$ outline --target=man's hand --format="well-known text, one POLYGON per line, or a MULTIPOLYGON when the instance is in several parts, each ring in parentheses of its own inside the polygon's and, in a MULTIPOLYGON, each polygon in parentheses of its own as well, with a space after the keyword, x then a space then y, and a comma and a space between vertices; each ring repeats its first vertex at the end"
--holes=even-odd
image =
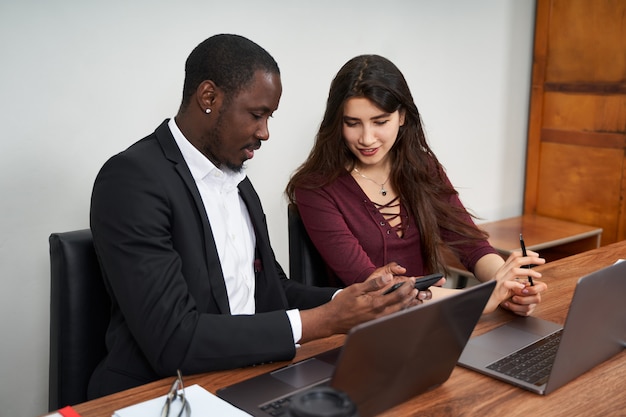
POLYGON ((339 333, 346 333, 356 325, 418 304, 422 301, 417 299, 418 292, 414 287, 415 278, 395 277, 391 273, 402 273, 398 265, 388 265, 382 268, 388 268, 389 273, 376 276, 374 274, 364 282, 350 285, 337 294, 333 300, 317 308, 301 311, 302 325, 302 334, 301 343, 339 333), (384 295, 383 293, 394 284, 403 281, 407 282, 391 293, 384 295))

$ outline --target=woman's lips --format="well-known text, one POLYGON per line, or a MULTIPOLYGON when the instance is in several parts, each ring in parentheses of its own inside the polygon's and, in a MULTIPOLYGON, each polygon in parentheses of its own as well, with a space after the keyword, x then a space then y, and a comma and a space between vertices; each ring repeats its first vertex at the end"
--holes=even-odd
POLYGON ((364 156, 371 156, 377 153, 378 149, 379 148, 370 148, 366 149, 359 149, 359 152, 364 156))

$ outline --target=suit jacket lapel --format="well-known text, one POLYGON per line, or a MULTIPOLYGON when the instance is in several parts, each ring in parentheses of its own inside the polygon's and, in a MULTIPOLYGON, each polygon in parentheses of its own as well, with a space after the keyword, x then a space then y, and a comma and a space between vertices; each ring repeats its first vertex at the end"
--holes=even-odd
POLYGON ((202 226, 206 251, 206 259, 208 272, 208 277, 216 303, 223 314, 229 314, 230 310, 227 292, 220 262, 209 221, 201 197, 194 180, 171 133, 166 120, 155 131, 156 137, 160 144, 167 159, 171 161, 175 166, 175 168, 193 197, 194 202, 201 217, 203 219, 202 226))
POLYGON ((257 312, 270 311, 287 308, 288 304, 278 276, 275 264, 276 260, 270 244, 265 218, 260 200, 249 179, 246 177, 238 186, 240 194, 248 209, 254 229, 256 237, 256 252, 259 259, 259 268, 256 274, 255 299, 257 312))

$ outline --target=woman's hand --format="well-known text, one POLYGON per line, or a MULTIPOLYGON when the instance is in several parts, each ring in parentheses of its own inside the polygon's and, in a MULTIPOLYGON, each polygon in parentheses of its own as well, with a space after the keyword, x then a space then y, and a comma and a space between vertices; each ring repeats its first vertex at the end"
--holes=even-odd
POLYGON ((534 286, 531 286, 528 281, 519 281, 525 286, 520 290, 514 289, 514 294, 510 298, 506 299, 500 304, 502 308, 508 309, 516 314, 523 316, 529 316, 534 310, 541 300, 541 293, 547 289, 547 284, 541 281, 534 280, 534 286))
POLYGON ((485 308, 484 313, 488 313, 494 311, 498 305, 515 313, 522 316, 527 316, 531 314, 541 300, 541 293, 547 289, 547 285, 543 282, 539 281, 541 274, 535 270, 523 267, 529 265, 540 265, 545 263, 545 259, 539 257, 538 253, 531 251, 527 251, 527 256, 523 256, 521 252, 513 252, 501 266, 495 271, 495 278, 497 284, 492 295, 485 308), (531 286, 527 276, 533 277, 534 286, 531 286))

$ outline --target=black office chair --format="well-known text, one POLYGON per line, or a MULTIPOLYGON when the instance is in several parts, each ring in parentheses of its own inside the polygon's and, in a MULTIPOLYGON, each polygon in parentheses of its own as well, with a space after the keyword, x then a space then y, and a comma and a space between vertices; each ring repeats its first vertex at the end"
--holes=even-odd
POLYGON ((328 286, 341 287, 340 281, 336 279, 325 263, 309 237, 300 217, 297 206, 291 202, 288 206, 288 232, 289 240, 290 278, 309 285, 324 287, 328 286))
POLYGON ((86 401, 88 381, 94 369, 106 354, 105 335, 110 315, 110 299, 105 288, 93 244, 91 231, 87 229, 62 233, 54 233, 49 236, 51 275, 50 318, 49 407, 50 411, 86 401))

